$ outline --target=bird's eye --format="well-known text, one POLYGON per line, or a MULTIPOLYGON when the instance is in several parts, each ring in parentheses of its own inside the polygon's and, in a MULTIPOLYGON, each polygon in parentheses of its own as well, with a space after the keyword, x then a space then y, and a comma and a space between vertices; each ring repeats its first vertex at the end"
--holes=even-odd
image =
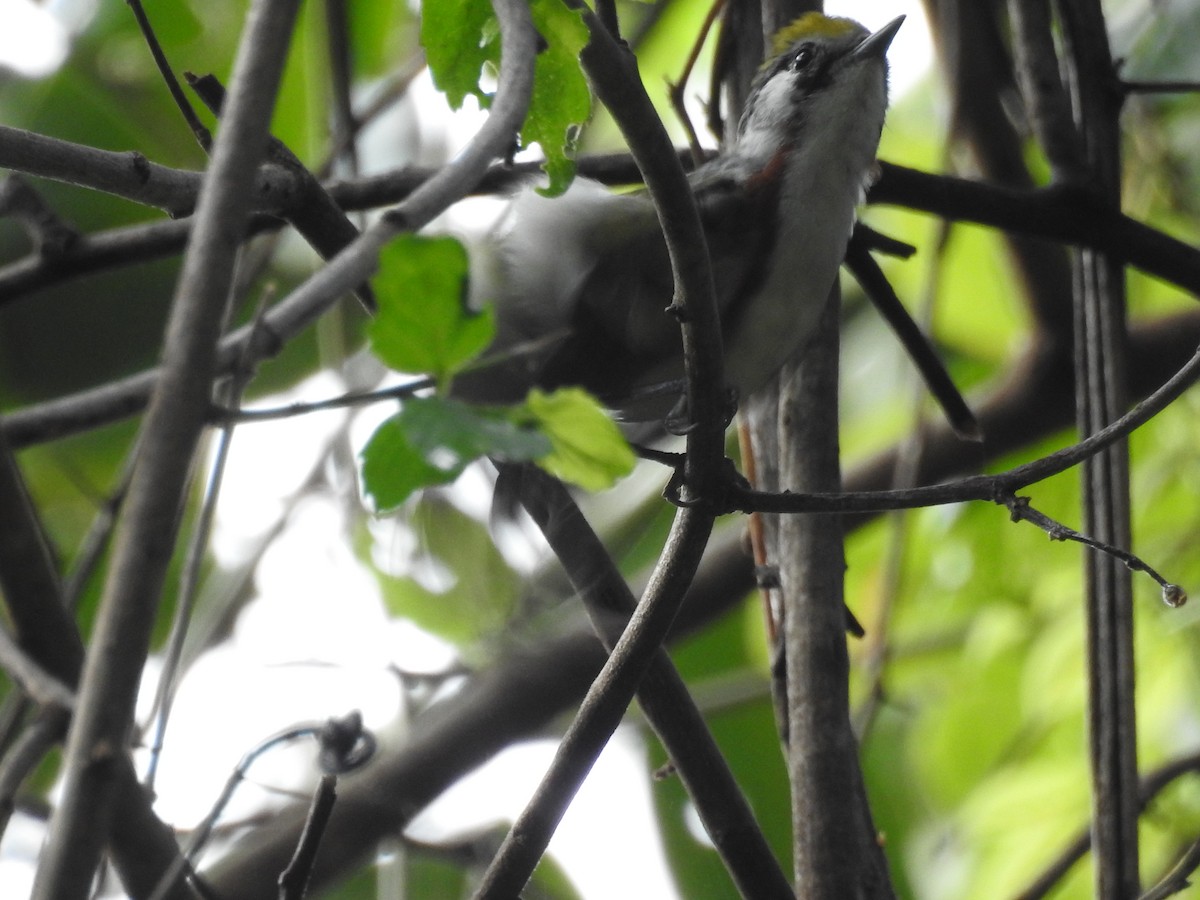
POLYGON ((811 44, 804 44, 795 51, 791 61, 790 68, 794 71, 799 71, 809 66, 815 57, 815 50, 811 44))

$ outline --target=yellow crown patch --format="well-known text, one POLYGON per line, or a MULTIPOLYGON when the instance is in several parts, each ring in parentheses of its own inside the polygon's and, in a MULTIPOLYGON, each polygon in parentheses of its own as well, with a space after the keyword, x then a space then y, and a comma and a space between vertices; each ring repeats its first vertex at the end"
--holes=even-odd
POLYGON ((772 55, 780 53, 796 41, 807 38, 838 38, 862 30, 862 26, 852 19, 841 17, 829 17, 817 12, 810 12, 802 15, 776 32, 772 40, 772 55))

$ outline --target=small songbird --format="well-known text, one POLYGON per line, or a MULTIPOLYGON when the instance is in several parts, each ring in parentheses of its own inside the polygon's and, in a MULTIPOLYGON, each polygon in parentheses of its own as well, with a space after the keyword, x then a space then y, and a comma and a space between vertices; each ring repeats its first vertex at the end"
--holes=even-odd
MULTIPOLYGON (((723 152, 690 175, 711 258, 724 340, 726 381, 743 398, 760 388, 811 335, 837 275, 863 194, 872 173, 887 104, 887 50, 904 17, 872 33, 853 20, 808 13, 776 34, 774 52, 757 76, 733 140, 723 152)), ((477 300, 493 302, 498 331, 481 367, 458 377, 453 393, 475 402, 516 402, 533 386, 581 385, 628 421, 651 421, 677 410, 683 389, 682 343, 677 322, 664 312, 673 295, 673 280, 666 247, 651 200, 645 192, 615 193, 592 181, 578 178, 563 197, 548 200, 529 188, 518 194, 474 269, 488 272, 477 300)))

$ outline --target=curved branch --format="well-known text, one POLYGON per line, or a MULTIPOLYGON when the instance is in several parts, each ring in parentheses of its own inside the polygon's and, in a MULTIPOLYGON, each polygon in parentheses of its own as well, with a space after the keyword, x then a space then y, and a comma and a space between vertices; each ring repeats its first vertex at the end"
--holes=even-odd
MULTIPOLYGON (((1042 900, 1079 860, 1088 852, 1091 846, 1091 828, 1084 828, 1078 835, 1031 884, 1016 896, 1013 900, 1042 900)), ((1200 754, 1193 754, 1169 762, 1143 776, 1139 786, 1139 801, 1143 810, 1151 803, 1158 794, 1177 779, 1187 774, 1200 771, 1200 754)))
MULTIPOLYGON (((721 337, 711 268, 696 203, 669 139, 645 91, 631 52, 619 46, 595 15, 585 7, 580 11, 591 36, 579 58, 601 99, 615 118, 643 174, 665 237, 675 285, 673 308, 680 313, 690 416, 695 425, 687 437, 685 482, 705 498, 721 478, 725 419, 721 337)), ((476 897, 509 897, 520 893, 568 805, 629 705, 640 680, 666 638, 703 554, 715 517, 712 506, 680 509, 639 606, 586 697, 530 804, 517 819, 477 890, 476 897)))

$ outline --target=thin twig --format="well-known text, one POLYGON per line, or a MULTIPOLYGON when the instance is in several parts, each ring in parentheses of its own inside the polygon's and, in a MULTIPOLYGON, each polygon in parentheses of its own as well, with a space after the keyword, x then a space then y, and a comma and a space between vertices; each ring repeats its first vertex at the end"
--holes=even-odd
POLYGON ((325 773, 319 781, 295 854, 288 866, 279 876, 279 900, 301 900, 305 896, 318 850, 336 800, 337 775, 325 773))
POLYGON ((264 754, 281 745, 306 737, 317 738, 319 746, 319 757, 326 774, 336 774, 356 768, 370 759, 375 750, 375 738, 361 728, 361 717, 355 710, 342 719, 333 719, 318 723, 304 723, 281 731, 262 741, 245 754, 234 768, 209 812, 190 836, 183 854, 163 876, 151 895, 149 900, 164 900, 179 878, 190 870, 196 858, 206 845, 217 823, 238 787, 245 779, 250 767, 264 754))
POLYGON ((733 509, 745 512, 755 510, 778 513, 823 512, 862 512, 909 508, 976 500, 1002 501, 1004 496, 1073 467, 1105 446, 1128 435, 1167 407, 1200 377, 1200 348, 1185 365, 1157 390, 1123 416, 1086 439, 1056 452, 997 474, 972 476, 949 482, 904 490, 885 490, 836 493, 771 493, 731 489, 730 496, 736 499, 733 509))
POLYGON ((1137 556, 1107 543, 1086 536, 1052 519, 1031 506, 1027 497, 1009 495, 997 500, 1009 510, 1012 521, 1027 521, 1043 530, 1052 540, 1077 542, 1122 562, 1132 571, 1144 571, 1162 587, 1162 600, 1168 606, 1174 608, 1182 607, 1187 601, 1186 592, 1179 586, 1168 582, 1155 570, 1137 556))
POLYGON ((695 39, 692 44, 679 76, 674 82, 668 82, 669 95, 672 107, 685 130, 694 164, 698 166, 705 161, 705 152, 699 141, 696 131, 687 112, 684 92, 708 35, 725 5, 725 0, 713 0, 707 12, 695 39))
POLYGON ((435 388, 434 379, 420 378, 396 386, 368 391, 357 391, 318 401, 298 402, 278 407, 244 409, 218 404, 212 404, 210 417, 213 422, 242 424, 266 422, 306 415, 327 410, 353 408, 410 397, 419 391, 435 388))
MULTIPOLYGON (((792 888, 774 856, 688 690, 665 650, 657 650, 638 689, 638 699, 646 718, 663 743, 696 806, 697 812, 741 894, 750 897, 792 897, 792 888)), ((608 650, 612 651, 637 603, 610 555, 562 484, 529 465, 511 469, 521 485, 521 501, 539 527, 583 600, 594 628, 608 650)))
POLYGON ((1139 900, 1161 900, 1179 893, 1191 886, 1189 878, 1194 871, 1200 867, 1200 839, 1196 839, 1188 848, 1166 875, 1153 887, 1140 895, 1139 900))
POLYGON ((158 69, 176 105, 201 148, 207 153, 211 152, 212 138, 209 129, 200 121, 178 81, 150 23, 140 0, 125 0, 130 8, 158 69))
MULTIPOLYGON (((181 575, 176 605, 168 638, 154 703, 154 724, 144 782, 148 792, 153 793, 159 763, 176 690, 184 642, 187 636, 200 580, 201 569, 211 536, 219 496, 231 448, 234 431, 233 423, 226 421, 219 428, 216 451, 211 465, 203 501, 188 547, 181 575)), ((225 403, 235 408, 254 370, 244 365, 226 385, 225 403)), ((261 317, 267 307, 268 290, 261 295, 254 323, 261 326, 261 317)))
POLYGON ((278 746, 301 738, 318 734, 323 724, 309 723, 283 730, 262 741, 244 755, 231 773, 209 812, 191 833, 182 854, 171 868, 164 872, 149 900, 164 900, 181 876, 190 873, 195 860, 207 843, 217 822, 253 763, 266 752, 278 746))

